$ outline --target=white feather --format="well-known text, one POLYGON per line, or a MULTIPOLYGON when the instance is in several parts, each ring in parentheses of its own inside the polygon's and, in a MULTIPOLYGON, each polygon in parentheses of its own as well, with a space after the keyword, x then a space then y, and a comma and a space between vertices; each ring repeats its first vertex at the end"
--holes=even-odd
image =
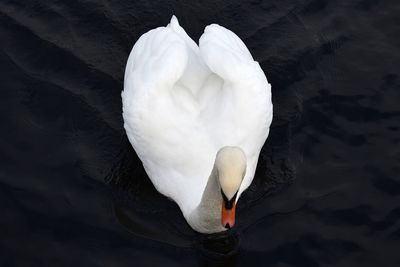
POLYGON ((174 15, 169 25, 152 30, 141 36, 132 49, 126 66, 124 90, 122 94, 124 126, 130 142, 142 161, 146 171, 157 190, 175 201, 181 209, 186 219, 199 204, 212 169, 217 151, 223 146, 238 146, 245 152, 247 159, 247 171, 239 191, 238 197, 252 183, 260 151, 268 135, 272 117, 271 87, 259 65, 252 57, 244 43, 232 32, 216 24, 207 26, 201 38, 199 46, 190 38, 179 24, 174 15))

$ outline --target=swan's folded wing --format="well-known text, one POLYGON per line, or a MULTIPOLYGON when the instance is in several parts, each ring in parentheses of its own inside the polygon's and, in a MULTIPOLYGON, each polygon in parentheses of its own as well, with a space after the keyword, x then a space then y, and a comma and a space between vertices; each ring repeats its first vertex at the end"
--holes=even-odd
POLYGON ((188 112, 179 104, 180 99, 185 97, 181 83, 182 76, 187 70, 189 46, 178 33, 169 26, 155 29, 143 35, 136 43, 129 57, 126 67, 124 89, 122 93, 124 126, 129 140, 142 161, 147 173, 157 190, 176 201, 185 215, 198 204, 208 176, 211 172, 210 141, 202 126, 196 119, 196 113, 188 112), (175 84, 179 83, 179 89, 175 84))
MULTIPOLYGON (((271 87, 267 80, 265 75, 260 66, 252 57, 246 46, 240 38, 230 30, 216 24, 208 25, 200 39, 200 48, 201 54, 205 62, 211 71, 215 73, 224 80, 223 87, 224 92, 233 91, 235 100, 230 99, 228 105, 223 105, 218 102, 215 111, 220 108, 218 113, 213 116, 218 117, 216 125, 212 125, 208 128, 214 129, 219 128, 218 133, 215 133, 213 139, 217 141, 220 147, 227 145, 232 145, 240 146, 245 152, 248 159, 248 163, 246 175, 239 191, 239 195, 249 186, 254 176, 259 153, 268 135, 272 117, 271 87)), ((213 123, 213 120, 208 120, 208 123, 213 123)), ((224 97, 221 101, 228 99, 224 97)))
POLYGON ((124 88, 123 96, 124 100, 130 100, 137 91, 144 90, 166 90, 171 89, 175 82, 179 80, 185 70, 188 59, 187 49, 183 40, 173 31, 167 27, 159 27, 146 33, 141 36, 134 46, 129 56, 125 71, 124 88))
POLYGON ((199 41, 201 54, 203 59, 211 70, 212 71, 217 74, 225 80, 234 81, 246 75, 251 75, 254 71, 259 72, 259 67, 258 63, 254 61, 248 49, 241 39, 233 32, 217 24, 211 24, 205 28, 205 30, 199 41))
POLYGON ((265 140, 267 131, 271 122, 272 116, 271 87, 266 77, 259 64, 252 57, 246 46, 240 38, 230 30, 216 24, 208 25, 200 39, 200 49, 202 57, 210 69, 224 80, 223 87, 223 92, 236 91, 233 95, 235 101, 227 97, 221 98, 213 110, 219 110, 214 117, 218 115, 217 125, 212 126, 209 128, 221 127, 220 136, 214 136, 214 139, 225 141, 230 140, 239 144, 243 141, 247 143, 249 142, 255 144, 247 150, 256 151, 255 147, 260 147, 265 140), (257 142, 253 142, 255 134, 260 137, 257 142), (222 101, 229 101, 228 105, 221 105, 222 101), (238 132, 244 132, 240 136, 238 132))

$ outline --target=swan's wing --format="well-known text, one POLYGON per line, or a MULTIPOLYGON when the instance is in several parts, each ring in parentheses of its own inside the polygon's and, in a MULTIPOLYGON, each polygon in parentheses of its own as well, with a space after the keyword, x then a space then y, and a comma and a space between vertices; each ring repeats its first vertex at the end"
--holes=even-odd
POLYGON ((245 75, 248 75, 257 70, 258 63, 254 61, 248 49, 241 39, 233 32, 217 24, 211 24, 205 28, 205 30, 199 41, 200 45, 201 55, 211 71, 217 74, 225 80, 236 81, 245 75))
POLYGON ((152 30, 142 36, 133 47, 126 66, 124 89, 122 94, 124 126, 130 142, 143 163, 148 175, 159 192, 175 200, 186 215, 199 202, 201 194, 212 168, 213 152, 210 147, 209 137, 196 117, 198 112, 190 92, 182 86, 180 80, 185 74, 188 62, 188 54, 190 47, 170 26, 152 30))
POLYGON ((212 72, 216 73, 223 81, 221 91, 223 96, 211 109, 213 112, 212 117, 208 117, 205 121, 210 129, 219 129, 212 138, 216 141, 219 147, 226 145, 234 145, 239 146, 245 151, 248 161, 247 172, 239 192, 238 196, 248 187, 253 179, 259 153, 268 135, 272 117, 271 87, 267 80, 265 75, 258 63, 254 61, 249 51, 241 39, 231 31, 219 25, 213 24, 207 26, 203 34, 200 39, 200 48, 201 54, 205 62, 212 72))
POLYGON ((124 88, 124 93, 125 99, 141 90, 166 90, 171 89, 174 84, 182 75, 187 65, 188 57, 185 42, 173 31, 167 27, 159 27, 148 32, 142 35, 133 47, 128 59, 125 71, 124 88))
MULTIPOLYGON (((157 123, 156 112, 163 108, 162 102, 168 99, 168 94, 171 92, 174 85, 182 75, 187 64, 188 57, 185 42, 172 30, 168 27, 160 27, 143 34, 135 44, 129 56, 127 63, 125 72, 124 89, 122 93, 124 126, 130 141, 139 155, 145 154, 145 147, 140 144, 140 140, 144 141, 152 136, 157 136, 157 130, 162 131, 161 123, 157 123), (149 118, 153 114, 155 115, 149 118)), ((167 117, 170 111, 166 110, 165 116, 167 117)), ((162 122, 163 116, 158 120, 162 122)))

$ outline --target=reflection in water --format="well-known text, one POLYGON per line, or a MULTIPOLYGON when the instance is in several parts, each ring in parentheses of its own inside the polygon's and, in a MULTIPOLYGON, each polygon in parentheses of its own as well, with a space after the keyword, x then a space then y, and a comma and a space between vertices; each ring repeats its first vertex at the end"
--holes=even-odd
POLYGON ((194 240, 198 255, 200 266, 235 266, 240 256, 240 234, 233 229, 227 231, 222 233, 209 235, 200 234, 194 240))

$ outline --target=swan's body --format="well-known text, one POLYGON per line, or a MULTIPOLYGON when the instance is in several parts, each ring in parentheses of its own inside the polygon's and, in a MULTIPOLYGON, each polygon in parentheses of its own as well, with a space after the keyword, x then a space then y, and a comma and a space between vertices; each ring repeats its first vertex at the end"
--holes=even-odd
POLYGON ((232 32, 218 25, 207 26, 198 46, 179 25, 177 20, 174 16, 167 27, 160 27, 143 34, 133 47, 126 66, 124 90, 122 94, 124 126, 130 142, 140 158, 150 179, 158 191, 174 200, 179 206, 188 223, 199 232, 210 233, 226 230, 221 224, 221 189, 232 195, 221 183, 220 173, 213 171, 219 167, 229 170, 233 164, 244 164, 239 153, 244 152, 245 171, 241 178, 232 171, 240 180, 236 189, 235 201, 251 183, 253 179, 260 151, 268 135, 272 116, 271 90, 266 78, 258 63, 254 61, 250 53, 242 41, 232 32), (217 151, 227 146, 236 147, 225 149, 220 158, 226 158, 219 163, 216 162, 217 151))

